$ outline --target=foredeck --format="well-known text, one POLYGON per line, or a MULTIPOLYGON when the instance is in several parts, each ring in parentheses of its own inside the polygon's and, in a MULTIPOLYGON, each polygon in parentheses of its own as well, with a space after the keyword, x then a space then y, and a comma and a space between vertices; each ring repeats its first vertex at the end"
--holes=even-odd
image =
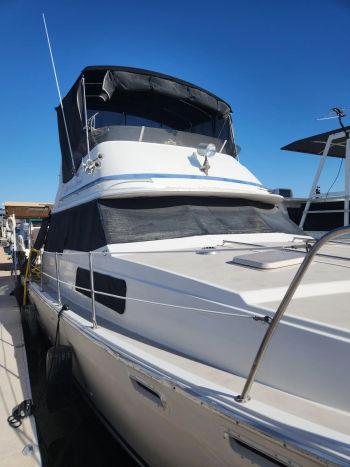
MULTIPOLYGON (((267 310, 275 311, 283 297, 299 266, 297 265, 268 270, 257 269, 232 263, 235 257, 273 248, 279 249, 286 248, 278 243, 260 241, 252 245, 233 243, 227 243, 223 246, 218 246, 214 254, 202 255, 192 251, 187 251, 172 253, 137 253, 124 256, 124 259, 140 263, 166 271, 184 276, 237 293, 249 305, 258 306, 267 310)), ((287 315, 317 322, 344 330, 350 331, 350 314, 348 304, 350 289, 350 244, 344 243, 327 244, 316 257, 305 276, 292 301, 286 312, 287 315)), ((306 254, 305 248, 299 245, 297 252, 306 254)))

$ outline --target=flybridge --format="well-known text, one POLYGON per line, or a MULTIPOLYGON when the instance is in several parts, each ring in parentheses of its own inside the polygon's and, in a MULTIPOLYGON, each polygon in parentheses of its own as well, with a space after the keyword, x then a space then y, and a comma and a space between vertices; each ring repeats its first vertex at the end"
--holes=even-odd
POLYGON ((66 129, 61 106, 57 108, 60 140, 62 155, 62 168, 63 182, 69 181, 80 165, 83 157, 96 145, 104 141, 119 140, 143 141, 192 147, 196 147, 200 142, 211 144, 215 139, 217 150, 227 154, 236 155, 231 126, 230 114, 231 108, 227 103, 213 94, 191 83, 163 74, 136 68, 113 66, 92 66, 84 69, 72 88, 63 100, 63 105, 67 125, 66 129), (84 136, 88 129, 88 137, 84 136))
POLYGON ((268 192, 256 177, 237 161, 238 150, 234 140, 230 105, 210 92, 191 83, 163 74, 136 68, 109 66, 86 67, 57 109, 62 161, 61 177, 55 205, 55 213, 96 199, 153 196, 210 196, 243 198, 274 204, 280 202, 281 198, 268 192))

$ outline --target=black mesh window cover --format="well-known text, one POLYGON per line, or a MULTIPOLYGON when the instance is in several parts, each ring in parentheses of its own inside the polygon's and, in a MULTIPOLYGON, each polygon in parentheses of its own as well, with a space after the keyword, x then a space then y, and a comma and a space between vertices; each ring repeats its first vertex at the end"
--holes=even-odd
POLYGON ((107 244, 127 243, 141 241, 147 241, 205 235, 283 232, 297 234, 301 232, 278 207, 250 200, 230 198, 202 197, 170 197, 158 198, 113 199, 99 200, 99 211, 107 244))
POLYGON ((65 250, 86 251, 92 251, 110 244, 118 244, 205 235, 284 232, 294 234, 302 234, 301 230, 292 222, 284 212, 276 206, 250 200, 230 198, 202 197, 185 197, 166 197, 118 199, 100 199, 60 212, 52 214, 47 241, 45 247, 46 251, 61 252, 65 250))
MULTIPOLYGON (((125 299, 107 296, 97 293, 102 292, 126 297, 126 293, 127 289, 125 280, 124 280, 100 273, 94 271, 94 278, 95 300, 105 306, 121 314, 125 312, 125 299)), ((90 289, 90 272, 87 270, 79 267, 76 274, 76 291, 83 294, 88 297, 91 297, 91 292, 86 290, 82 290, 77 287, 82 287, 86 289, 90 289)))

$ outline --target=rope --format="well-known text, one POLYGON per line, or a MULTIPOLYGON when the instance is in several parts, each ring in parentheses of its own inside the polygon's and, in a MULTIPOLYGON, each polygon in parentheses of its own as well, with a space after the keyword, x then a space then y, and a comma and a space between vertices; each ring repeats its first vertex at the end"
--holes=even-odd
POLYGON ((7 418, 7 420, 9 424, 12 428, 17 428, 21 426, 22 425, 22 421, 24 418, 29 416, 33 414, 34 409, 34 405, 32 399, 28 399, 23 401, 19 404, 12 410, 12 414, 7 418))
POLYGON ((27 285, 28 277, 34 272, 35 275, 37 275, 37 269, 39 268, 33 267, 31 269, 31 259, 32 253, 34 253, 38 254, 39 252, 36 248, 31 248, 29 252, 29 253, 26 265, 24 280, 23 289, 23 303, 22 301, 23 306, 27 304, 27 285))

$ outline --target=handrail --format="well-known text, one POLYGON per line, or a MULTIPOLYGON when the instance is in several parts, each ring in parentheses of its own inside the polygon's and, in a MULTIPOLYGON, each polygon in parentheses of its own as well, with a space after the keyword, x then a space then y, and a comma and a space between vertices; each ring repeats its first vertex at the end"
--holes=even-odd
POLYGON ((89 268, 90 280, 91 296, 92 316, 92 320, 93 328, 97 327, 96 315, 95 296, 94 281, 93 260, 92 254, 93 253, 89 252, 89 268))
POLYGON ((258 350, 243 389, 242 393, 235 398, 237 402, 246 402, 251 399, 249 394, 257 373, 268 348, 273 335, 278 325, 294 294, 311 263, 316 254, 323 245, 335 238, 346 234, 350 234, 350 226, 343 227, 340 227, 329 232, 319 239, 308 252, 295 275, 282 300, 266 332, 258 350))
POLYGON ((61 305, 61 296, 60 287, 59 268, 58 256, 56 252, 55 254, 55 261, 56 277, 57 295, 57 297, 59 305, 61 305))
MULTIPOLYGON (((105 256, 120 255, 150 254, 156 254, 163 253, 161 254, 196 253, 205 250, 206 246, 195 247, 186 249, 146 250, 112 251, 90 251, 94 255, 101 255, 105 256)), ((285 242, 284 246, 279 245, 275 246, 268 246, 261 244, 257 244, 238 241, 224 240, 225 243, 241 245, 246 251, 246 246, 253 246, 256 250, 260 249, 265 250, 274 249, 284 249, 302 247, 307 243, 314 241, 315 243, 315 239, 305 234, 305 238, 301 237, 304 241, 302 242, 285 242)), ((228 248, 223 245, 213 246, 215 245, 209 245, 215 247, 214 251, 217 253, 238 252, 238 248, 228 248)), ((78 256, 86 255, 88 251, 70 251, 68 252, 58 252, 59 257, 64 255, 71 256, 75 255, 78 256)), ((54 256, 56 252, 47 251, 43 251, 43 254, 50 256, 54 256)))

